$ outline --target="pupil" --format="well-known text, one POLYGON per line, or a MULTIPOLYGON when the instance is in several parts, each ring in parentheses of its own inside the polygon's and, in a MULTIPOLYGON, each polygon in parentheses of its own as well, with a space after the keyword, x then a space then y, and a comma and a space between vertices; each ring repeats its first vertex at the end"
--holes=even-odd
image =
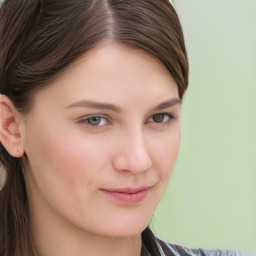
POLYGON ((98 125, 99 124, 101 119, 99 118, 101 117, 92 117, 88 119, 88 123, 92 125, 98 125))
POLYGON ((156 114, 158 115, 154 115, 153 118, 154 122, 163 122, 164 118, 164 115, 162 114, 156 114))

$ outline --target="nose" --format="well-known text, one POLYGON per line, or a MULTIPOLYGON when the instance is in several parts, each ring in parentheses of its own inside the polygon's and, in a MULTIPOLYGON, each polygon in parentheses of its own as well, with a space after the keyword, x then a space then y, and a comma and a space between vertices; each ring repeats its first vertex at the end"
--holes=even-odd
POLYGON ((136 174, 142 173, 146 171, 151 168, 152 164, 151 158, 146 145, 143 136, 142 132, 133 132, 135 133, 123 135, 120 141, 115 150, 115 155, 113 158, 113 165, 116 170, 125 171, 130 172, 136 174))

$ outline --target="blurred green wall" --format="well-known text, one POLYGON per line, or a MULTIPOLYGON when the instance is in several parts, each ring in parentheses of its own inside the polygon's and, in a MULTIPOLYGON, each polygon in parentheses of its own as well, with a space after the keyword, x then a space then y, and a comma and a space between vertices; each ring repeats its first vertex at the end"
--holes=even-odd
POLYGON ((155 233, 161 238, 173 243, 181 244, 192 247, 221 248, 231 248, 256 252, 256 0, 175 0, 175 5, 183 26, 190 63, 190 83, 182 109, 182 139, 180 155, 176 166, 173 172, 167 191, 158 208, 152 222, 155 233))
POLYGON ((166 193, 156 212, 152 222, 153 229, 158 236, 167 241, 192 247, 219 248, 231 248, 256 252, 256 0, 173 0, 180 17, 184 30, 190 62, 190 82, 189 89, 185 97, 182 109, 182 129, 183 135, 179 160, 173 173, 166 193))

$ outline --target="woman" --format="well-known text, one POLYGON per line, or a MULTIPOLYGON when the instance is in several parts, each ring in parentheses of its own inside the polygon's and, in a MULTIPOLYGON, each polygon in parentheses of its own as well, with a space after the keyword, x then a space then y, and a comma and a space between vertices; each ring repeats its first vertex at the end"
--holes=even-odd
POLYGON ((1 147, 0 162, 8 172, 8 180, 0 195, 0 255, 37 255, 41 256, 62 255, 121 255, 125 256, 156 255, 228 254, 233 252, 194 250, 168 244, 157 239, 147 227, 155 209, 161 198, 177 158, 180 140, 180 125, 179 116, 181 101, 188 85, 188 63, 182 31, 176 12, 168 0, 90 0, 24 0, 20 1, 4 0, 0 10, 1 56, 1 101, 1 147))

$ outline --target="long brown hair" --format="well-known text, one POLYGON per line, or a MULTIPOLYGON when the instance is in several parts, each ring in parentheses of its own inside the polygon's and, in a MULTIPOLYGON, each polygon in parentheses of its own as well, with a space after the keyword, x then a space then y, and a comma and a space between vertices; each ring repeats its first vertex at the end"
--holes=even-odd
MULTIPOLYGON (((169 0, 71 0, 67 1, 59 0, 5 0, 2 4, 0 10, 0 93, 8 96, 18 110, 22 113, 28 112, 32 106, 34 93, 59 75, 81 56, 105 40, 117 42, 141 49, 159 59, 167 68, 177 84, 180 98, 182 98, 188 84, 188 63, 182 30, 178 17, 169 0)), ((35 256, 30 228, 29 205, 26 190, 26 186, 22 172, 22 164, 21 159, 12 158, 4 148, 0 143, 0 164, 4 166, 8 174, 8 181, 0 195, 0 256, 35 256)))

